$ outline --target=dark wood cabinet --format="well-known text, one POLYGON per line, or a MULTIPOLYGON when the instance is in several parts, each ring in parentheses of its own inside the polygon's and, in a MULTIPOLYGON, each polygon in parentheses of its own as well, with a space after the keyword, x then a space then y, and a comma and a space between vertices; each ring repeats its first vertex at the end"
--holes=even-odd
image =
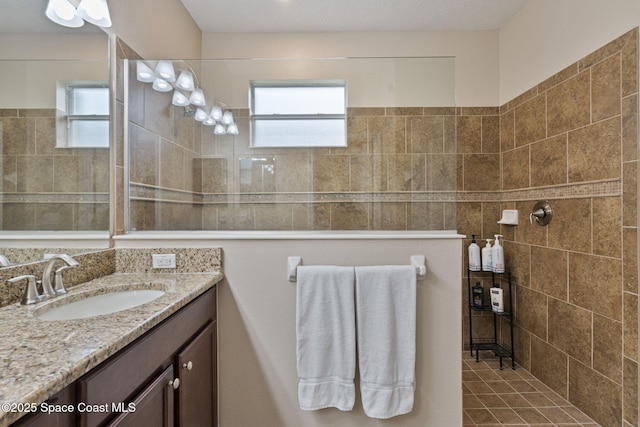
POLYGON ((217 425, 217 397, 216 290, 215 286, 89 372, 48 401, 71 404, 75 410, 72 414, 35 414, 18 421, 15 426, 44 427, 75 427, 121 426, 180 427, 195 426, 204 427, 217 425))
POLYGON ((174 381, 174 371, 173 366, 170 366, 151 383, 147 388, 142 391, 138 397, 126 405, 128 412, 121 413, 117 418, 107 425, 113 427, 138 426, 155 427, 172 427, 175 425, 174 410, 174 390, 171 383, 174 381))
POLYGON ((75 384, 72 384, 67 387, 56 394, 39 406, 39 410, 50 405, 55 405, 57 410, 51 410, 51 413, 41 412, 26 416, 12 425, 18 427, 71 427, 76 425, 76 413, 73 409, 75 408, 75 384))
POLYGON ((216 390, 214 389, 216 382, 216 332, 215 323, 212 323, 195 338, 177 357, 177 368, 179 372, 180 385, 177 389, 177 406, 178 424, 182 427, 214 426, 217 418, 216 390))

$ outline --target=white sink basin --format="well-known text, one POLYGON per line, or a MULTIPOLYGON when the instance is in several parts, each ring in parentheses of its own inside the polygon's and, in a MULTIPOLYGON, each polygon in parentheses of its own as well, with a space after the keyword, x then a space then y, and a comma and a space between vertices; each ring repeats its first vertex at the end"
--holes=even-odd
POLYGON ((41 314, 36 317, 41 320, 68 320, 85 318, 114 313, 132 308, 154 300, 165 294, 163 290, 136 290, 115 292, 93 296, 48 310, 41 314))

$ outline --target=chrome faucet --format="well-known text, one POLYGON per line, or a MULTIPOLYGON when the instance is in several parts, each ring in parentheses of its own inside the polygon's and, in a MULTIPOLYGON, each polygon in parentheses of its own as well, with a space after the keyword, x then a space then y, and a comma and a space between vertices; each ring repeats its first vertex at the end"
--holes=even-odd
POLYGON ((21 304, 32 304, 52 298, 66 293, 62 279, 62 272, 67 269, 75 267, 79 265, 77 261, 67 254, 58 254, 51 257, 46 264, 41 281, 37 279, 35 275, 23 275, 8 279, 9 283, 14 284, 26 279, 27 283, 21 304), (52 287, 51 276, 55 265, 58 260, 64 261, 65 265, 55 270, 54 283, 52 287), (38 283, 42 285, 42 293, 38 293, 38 283))
POLYGON ((73 258, 66 254, 58 254, 51 257, 45 267, 42 279, 42 286, 44 299, 52 298, 58 295, 61 295, 66 293, 63 283, 62 276, 62 271, 78 266, 80 264, 73 258), (53 286, 51 280, 51 275, 57 260, 65 261, 66 265, 55 270, 55 274, 53 286))

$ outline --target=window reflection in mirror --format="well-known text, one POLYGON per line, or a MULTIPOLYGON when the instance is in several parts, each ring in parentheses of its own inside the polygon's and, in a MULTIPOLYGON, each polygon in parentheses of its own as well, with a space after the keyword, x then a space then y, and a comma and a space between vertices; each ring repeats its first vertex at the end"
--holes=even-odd
POLYGON ((108 91, 108 64, 106 60, 0 60, 0 102, 1 168, 2 176, 1 187, 0 226, 1 230, 78 231, 109 230, 109 124, 108 91), (93 99, 98 99, 98 106, 81 103, 87 100, 87 90, 98 90, 93 99))

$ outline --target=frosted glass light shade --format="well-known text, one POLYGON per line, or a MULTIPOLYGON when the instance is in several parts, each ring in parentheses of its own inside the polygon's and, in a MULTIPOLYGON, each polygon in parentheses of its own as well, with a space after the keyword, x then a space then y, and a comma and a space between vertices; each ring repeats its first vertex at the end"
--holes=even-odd
POLYGON ((213 118, 209 117, 207 117, 202 123, 207 126, 212 126, 216 124, 216 122, 213 118))
POLYGON ((190 103, 197 106, 203 106, 206 104, 204 94, 202 90, 200 89, 194 89, 191 94, 190 97, 190 103))
POLYGON ((239 131, 237 126, 235 123, 232 123, 227 127, 226 131, 228 134, 237 135, 239 134, 239 131))
POLYGON ((156 74, 164 80, 168 82, 173 82, 176 80, 175 71, 171 62, 167 60, 160 60, 156 66, 155 70, 156 74))
POLYGON ((217 135, 222 135, 226 134, 226 130, 224 126, 218 123, 215 127, 214 130, 214 134, 217 135))
POLYGON ((220 121, 222 119, 223 115, 223 113, 221 107, 217 106, 214 106, 211 111, 211 115, 216 121, 220 121))
POLYGON ((86 21, 101 27, 111 27, 112 24, 108 7, 106 0, 82 0, 78 6, 77 12, 80 17, 86 21))
POLYGON ((209 116, 205 111, 200 108, 199 107, 196 111, 194 118, 198 121, 203 121, 209 118, 209 116))
POLYGON ((137 61, 136 72, 137 80, 142 82, 149 83, 155 81, 155 75, 153 71, 142 61, 137 61))
POLYGON ((174 90, 172 101, 173 106, 185 106, 190 104, 189 98, 187 98, 184 94, 177 90, 174 90))
POLYGON ((159 92, 167 92, 172 90, 173 88, 168 82, 162 79, 158 78, 156 78, 153 82, 153 86, 152 84, 153 89, 159 92))
POLYGON ((193 91, 194 89, 194 81, 192 73, 188 71, 182 71, 176 81, 176 86, 180 88, 181 89, 188 91, 193 91))
POLYGON ((63 26, 75 28, 80 27, 84 25, 84 21, 76 12, 76 8, 67 0, 49 0, 44 14, 52 21, 63 26))
POLYGON ((228 111, 227 111, 223 113, 222 120, 221 120, 223 124, 228 125, 234 122, 232 112, 228 111))

